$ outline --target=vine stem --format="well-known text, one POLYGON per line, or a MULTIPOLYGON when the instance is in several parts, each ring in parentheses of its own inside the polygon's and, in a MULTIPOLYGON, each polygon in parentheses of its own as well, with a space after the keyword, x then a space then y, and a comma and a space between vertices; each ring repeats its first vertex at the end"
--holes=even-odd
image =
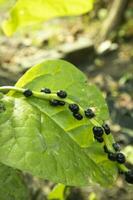
MULTIPOLYGON (((53 99, 60 100, 61 102, 62 98, 58 97, 56 93, 45 94, 45 93, 40 92, 32 91, 32 96, 33 96, 40 99, 49 100, 53 99)), ((115 152, 112 146, 112 143, 116 142, 115 141, 112 135, 107 135, 104 133, 103 135, 104 143, 109 151, 114 152, 115 152)), ((0 91, 12 90, 20 93, 22 93, 26 90, 23 88, 21 88, 13 86, 2 86, 1 88, 0 86, 0 91)), ((128 171, 128 169, 125 165, 121 164, 118 164, 118 168, 122 171, 124 172, 128 171)), ((75 102, 68 98, 64 98, 63 101, 68 104, 72 104, 75 103, 75 102)), ((94 118, 93 119, 89 119, 91 123, 95 126, 101 126, 94 118)), ((84 109, 78 104, 79 105, 79 109, 81 114, 84 115, 84 109)))

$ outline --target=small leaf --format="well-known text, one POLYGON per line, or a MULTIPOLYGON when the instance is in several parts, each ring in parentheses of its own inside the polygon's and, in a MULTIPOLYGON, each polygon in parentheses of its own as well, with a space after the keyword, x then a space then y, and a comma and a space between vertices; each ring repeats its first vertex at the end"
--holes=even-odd
POLYGON ((12 9, 10 13, 10 18, 3 23, 3 29, 5 33, 9 36, 13 34, 17 29, 19 27, 23 27, 28 25, 32 25, 36 23, 43 22, 56 17, 69 16, 79 15, 87 12, 91 10, 92 9, 94 0, 46 0, 45 1, 39 0, 35 1, 23 0, 18 0, 14 7, 12 9))
MULTIPOLYGON (((8 96, 4 96, 1 100, 5 105, 6 111, 0 114, 0 161, 8 165, 32 173, 32 174, 58 183, 62 183, 66 185, 82 186, 97 183, 106 186, 112 185, 117 176, 117 166, 115 162, 110 162, 103 150, 103 145, 95 141, 93 137, 92 130, 93 126, 89 119, 84 117, 84 119, 80 121, 76 120, 72 115, 67 105, 58 107, 52 107, 47 100, 38 99, 37 97, 26 98, 20 93, 9 92, 8 96)), ((96 115, 96 120, 100 123, 108 117, 108 111, 104 100, 99 90, 93 85, 89 84, 85 76, 76 68, 70 63, 60 60, 53 60, 44 62, 32 68, 20 79, 16 85, 18 87, 28 88, 35 91, 39 91, 43 87, 50 88, 52 92, 62 89, 67 91, 69 98, 84 108, 93 107, 96 115)))
POLYGON ((133 154, 132 156, 133 152, 133 146, 129 145, 123 149, 123 152, 126 156, 127 162, 131 163, 132 165, 133 163, 133 154))
POLYGON ((0 199, 3 200, 24 200, 29 199, 28 196, 28 190, 25 185, 20 174, 15 170, 11 168, 0 163, 0 199))

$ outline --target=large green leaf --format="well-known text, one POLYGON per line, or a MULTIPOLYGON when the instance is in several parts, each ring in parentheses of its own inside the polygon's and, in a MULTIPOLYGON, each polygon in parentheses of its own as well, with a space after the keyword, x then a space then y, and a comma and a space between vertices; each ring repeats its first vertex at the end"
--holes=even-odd
POLYGON ((22 27, 40 22, 42 22, 46 21, 55 17, 66 16, 79 15, 87 12, 91 10, 92 9, 94 0, 39 0, 35 1, 23 0, 18 0, 14 7, 13 8, 10 13, 10 18, 6 21, 4 22, 3 27, 4 30, 7 35, 12 35, 14 31, 15 32, 18 27, 22 27))
POLYGON ((3 200, 25 200, 29 199, 28 196, 28 191, 23 181, 22 182, 22 178, 20 174, 15 170, 11 168, 0 163, 0 199, 3 200))
MULTIPOLYGON (((51 61, 46 61, 43 63, 39 64, 27 71, 27 73, 23 76, 20 79, 15 86, 20 87, 29 88, 36 91, 40 91, 44 87, 49 87, 52 91, 56 91, 60 89, 66 90, 68 93, 68 98, 69 98, 82 106, 84 110, 91 106, 95 111, 96 115, 96 119, 99 123, 103 123, 104 120, 108 119, 108 109, 104 99, 100 91, 96 87, 96 86, 88 82, 88 81, 84 74, 73 65, 65 61, 61 60, 55 60, 51 61)), ((62 107, 58 108, 54 107, 50 107, 47 101, 36 99, 38 98, 32 98, 32 101, 28 102, 31 103, 38 108, 42 112, 43 112, 49 116, 60 126, 74 138, 81 146, 85 147, 95 143, 91 134, 88 140, 88 133, 92 132, 92 125, 87 118, 81 121, 74 120, 67 107, 62 107)))
MULTIPOLYGON (((72 185, 79 186, 91 184, 94 182, 106 186, 112 185, 117 175, 117 170, 116 163, 109 161, 103 150, 102 144, 97 143, 93 138, 92 129, 92 125, 87 118, 80 121, 73 118, 67 106, 55 108, 50 105, 47 100, 43 100, 33 97, 27 99, 20 94, 10 92, 8 95, 1 98, 1 102, 5 105, 6 109, 0 115, 0 158, 1 162, 16 168, 30 172, 34 175, 67 185, 72 185)), ((100 123, 108 117, 107 107, 101 94, 95 86, 89 84, 85 76, 76 68, 71 64, 60 60, 54 61, 55 60, 42 63, 32 68, 20 79, 16 85, 18 87, 29 88, 38 92, 43 87, 49 87, 52 91, 56 91, 60 89, 65 89, 68 93, 68 97, 80 105, 85 109, 89 107, 94 107, 96 114, 96 120, 100 123)))

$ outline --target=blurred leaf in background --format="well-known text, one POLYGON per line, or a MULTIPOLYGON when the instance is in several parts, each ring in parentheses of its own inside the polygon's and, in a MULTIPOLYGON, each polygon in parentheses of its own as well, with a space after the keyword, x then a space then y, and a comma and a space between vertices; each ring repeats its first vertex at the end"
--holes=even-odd
POLYGON ((27 190, 26 186, 23 181, 21 176, 18 171, 0 163, 0 199, 3 200, 24 200, 29 199, 28 196, 28 188, 27 190))
POLYGON ((4 4, 4 3, 8 1, 6 0, 0 0, 0 5, 4 4))
POLYGON ((123 151, 127 157, 127 161, 132 164, 133 164, 133 146, 129 145, 125 147, 123 151))
POLYGON ((11 7, 9 6, 13 6, 15 4, 16 0, 0 0, 0 10, 1 10, 6 7, 7 9, 11 7))
POLYGON ((18 0, 10 12, 10 16, 7 20, 3 22, 3 29, 6 35, 11 36, 18 28, 22 28, 22 27, 35 24, 40 22, 44 22, 50 19, 57 17, 69 16, 73 16, 80 15, 86 13, 91 10, 92 10, 93 6, 94 0, 49 0, 45 1, 41 0, 36 1, 22 0, 18 0))

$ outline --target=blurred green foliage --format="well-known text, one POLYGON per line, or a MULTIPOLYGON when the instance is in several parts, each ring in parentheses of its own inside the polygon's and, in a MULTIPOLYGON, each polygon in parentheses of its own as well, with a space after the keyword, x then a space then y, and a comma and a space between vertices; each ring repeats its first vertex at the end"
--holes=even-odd
POLYGON ((3 29, 6 35, 10 36, 19 28, 20 28, 38 23, 47 21, 48 20, 57 17, 70 16, 74 16, 83 14, 91 10, 92 10, 94 1, 95 0, 50 0, 44 1, 40 0, 36 1, 22 0, 18 0, 10 12, 10 16, 7 20, 3 22, 3 29))
POLYGON ((0 163, 0 199, 3 200, 24 200, 29 199, 28 196, 29 196, 28 191, 28 190, 25 185, 19 172, 14 169, 0 163))

